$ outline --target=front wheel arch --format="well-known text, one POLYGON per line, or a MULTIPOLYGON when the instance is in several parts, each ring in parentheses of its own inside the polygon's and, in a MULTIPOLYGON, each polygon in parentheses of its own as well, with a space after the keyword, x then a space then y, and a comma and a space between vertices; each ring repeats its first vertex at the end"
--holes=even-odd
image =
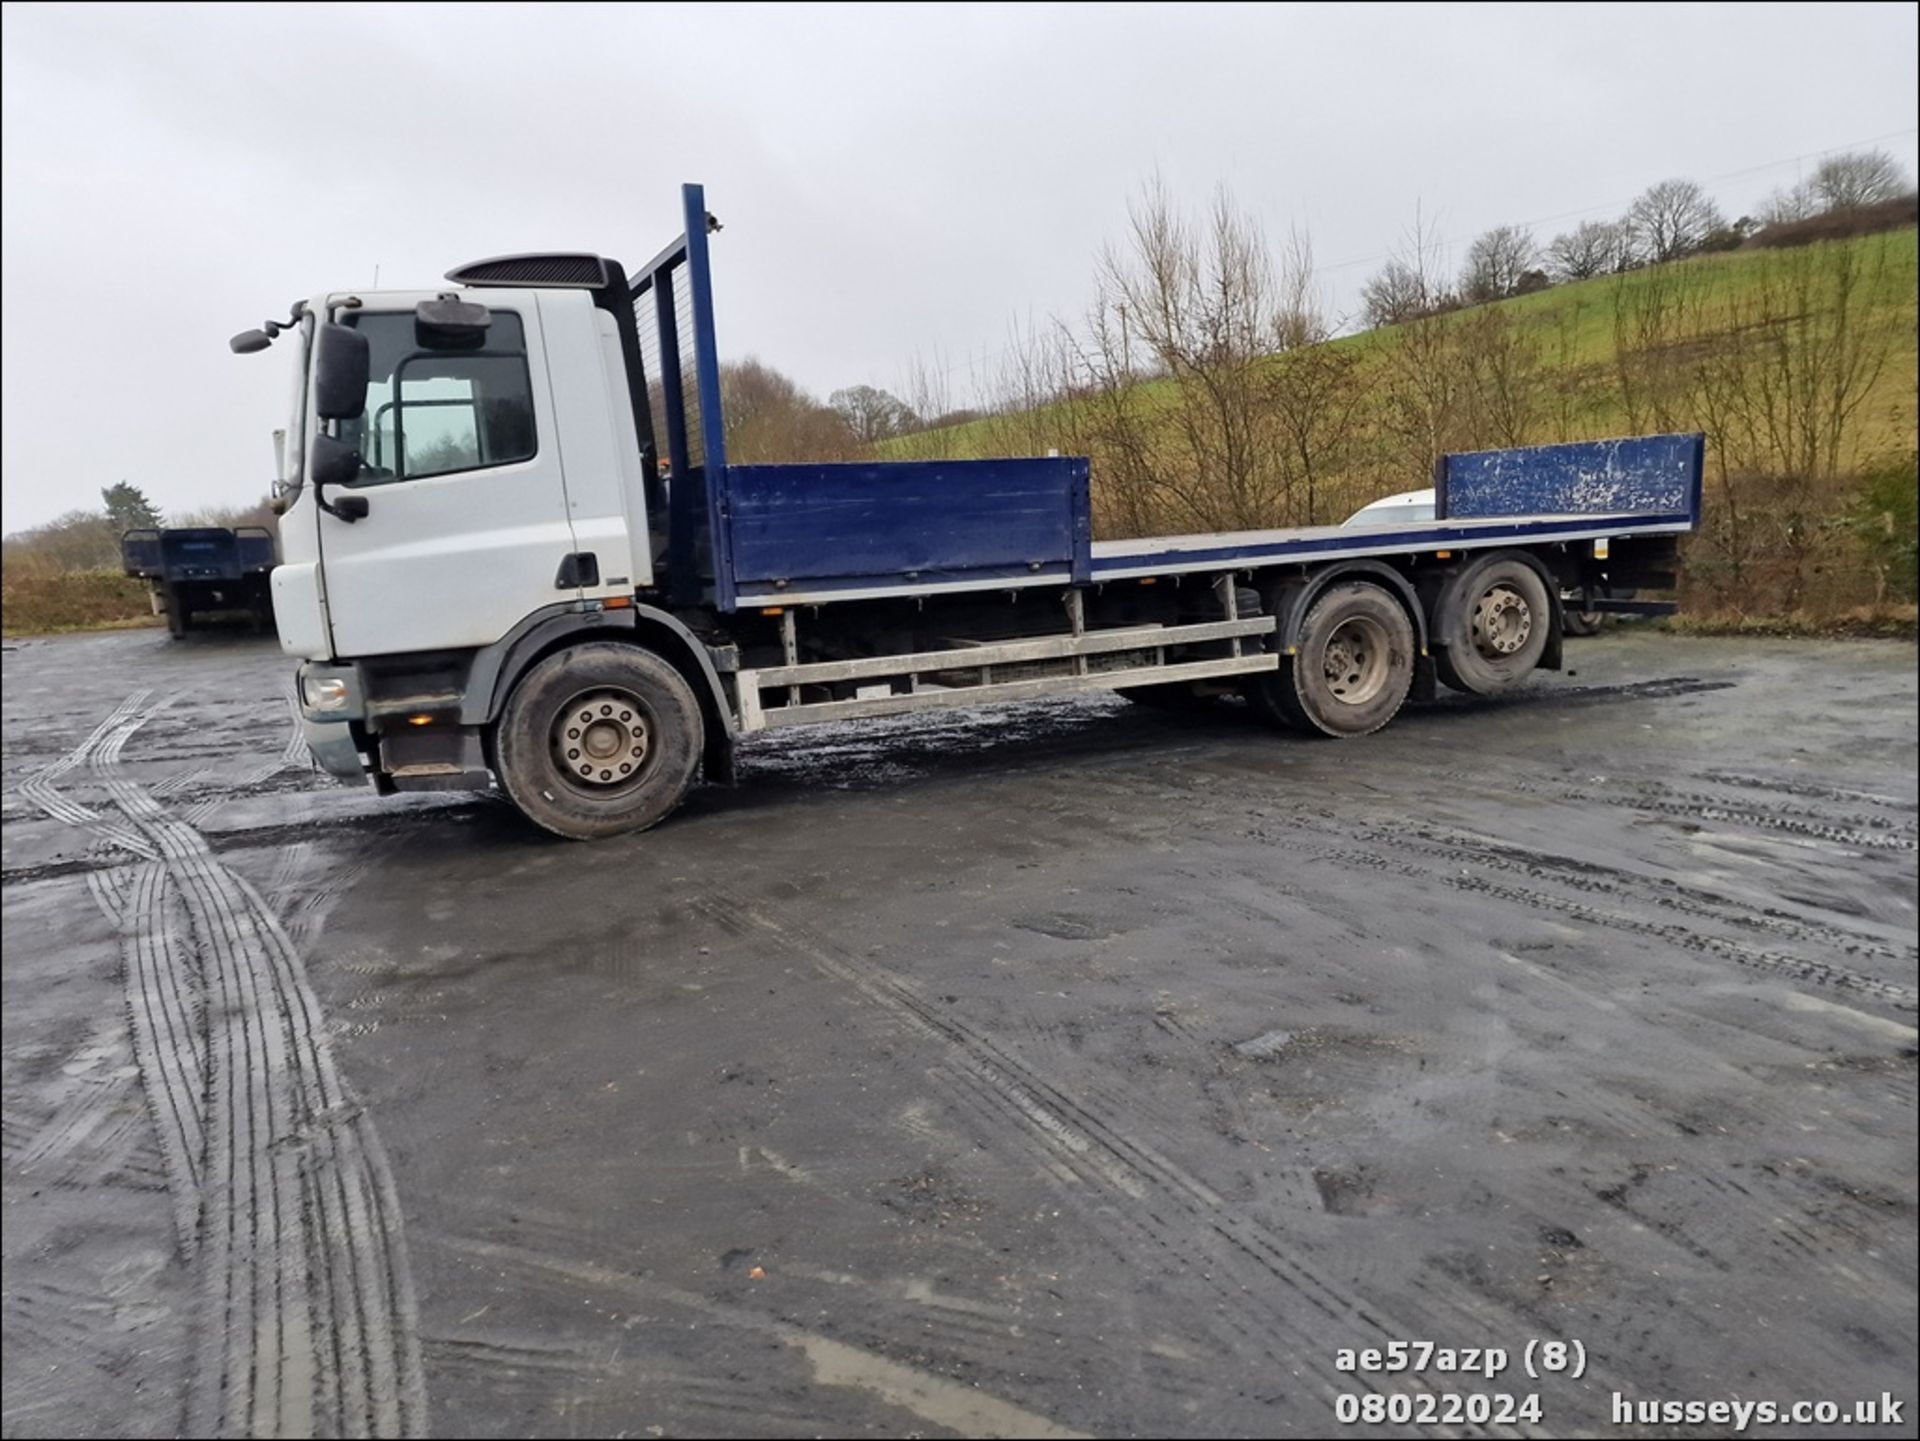
POLYGON ((523 623, 513 633, 480 652, 470 673, 462 723, 486 727, 488 750, 492 756, 494 725, 520 677, 546 657, 577 645, 593 643, 627 644, 657 654, 680 672, 699 702, 705 724, 704 770, 707 781, 731 786, 737 728, 733 708, 707 647, 677 618, 652 606, 637 604, 629 607, 586 613, 556 608, 523 623))

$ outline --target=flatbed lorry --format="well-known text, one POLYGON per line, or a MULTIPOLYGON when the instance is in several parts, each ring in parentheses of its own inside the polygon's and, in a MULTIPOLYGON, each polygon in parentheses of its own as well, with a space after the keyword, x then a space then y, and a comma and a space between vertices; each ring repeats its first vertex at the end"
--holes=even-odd
POLYGON ((290 335, 298 360, 279 489, 284 559, 272 577, 281 646, 298 660, 301 721, 318 764, 343 779, 393 791, 494 788, 545 829, 580 840, 644 829, 671 813, 698 778, 729 782, 737 739, 767 729, 1111 689, 1148 702, 1243 691, 1255 717, 1317 737, 1364 737, 1440 686, 1492 695, 1560 663, 1561 596, 1671 587, 1678 539, 1699 521, 1703 438, 1657 436, 1448 456, 1437 466, 1432 520, 1095 541, 1086 458, 740 464, 727 459, 704 191, 683 187, 684 232, 636 272, 591 253, 508 256, 459 267, 433 292, 327 292, 232 342, 243 353, 290 335))
POLYGON ((124 574, 147 580, 154 613, 163 617, 173 638, 182 638, 199 621, 220 614, 243 614, 259 632, 272 620, 270 574, 278 561, 273 533, 262 526, 139 528, 124 532, 121 543, 124 574))

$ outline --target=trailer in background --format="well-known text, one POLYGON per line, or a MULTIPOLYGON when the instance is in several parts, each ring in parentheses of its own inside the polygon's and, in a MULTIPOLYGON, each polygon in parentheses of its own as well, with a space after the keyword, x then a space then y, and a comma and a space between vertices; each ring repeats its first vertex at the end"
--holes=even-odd
POLYGON ((181 638, 199 622, 221 617, 246 620, 259 633, 274 622, 269 575, 279 560, 274 535, 264 527, 244 526, 231 528, 199 527, 130 530, 121 537, 124 573, 147 580, 155 614, 165 616, 171 636, 181 638))

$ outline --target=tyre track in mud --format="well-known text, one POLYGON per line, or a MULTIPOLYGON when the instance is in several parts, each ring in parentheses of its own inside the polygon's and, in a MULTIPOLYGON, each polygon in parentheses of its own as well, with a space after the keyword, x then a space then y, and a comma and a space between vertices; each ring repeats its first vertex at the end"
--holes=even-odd
MULTIPOLYGON (((1675 923, 1643 919, 1528 886, 1503 883, 1457 870, 1458 862, 1468 860, 1497 869, 1513 869, 1510 863, 1430 845, 1423 847, 1401 834, 1388 832, 1342 832, 1329 826, 1321 832, 1349 844, 1310 843, 1305 837, 1266 837, 1272 842, 1294 851, 1307 860, 1387 870, 1538 911, 1552 912, 1599 928, 1649 937, 1693 953, 1713 955, 1749 969, 1825 989, 1838 990, 1904 1011, 1920 1010, 1920 990, 1829 962, 1756 946, 1675 923), (1456 869, 1446 870, 1405 859, 1395 860, 1353 844, 1362 841, 1402 852, 1422 850, 1456 869)), ((1557 875, 1546 878, 1561 883, 1557 875)))
POLYGON ((1541 795, 1582 805, 1602 805, 1691 821, 1704 821, 1772 831, 1854 848, 1914 852, 1920 848, 1912 823, 1879 816, 1852 815, 1836 822, 1792 807, 1744 806, 1702 793, 1677 791, 1654 783, 1630 783, 1639 795, 1595 791, 1511 778, 1505 788, 1523 794, 1541 795))
MULTIPOLYGON (((21 789, 53 818, 88 828, 103 842, 156 858, 136 868, 129 884, 90 877, 90 888, 125 940, 129 1014, 155 1129, 162 1143, 184 1254, 199 1271, 201 1315, 186 1418, 188 1435, 424 1435, 426 1419, 416 1312, 397 1199, 378 1136, 338 1074, 297 949, 275 913, 249 882, 215 858, 204 837, 116 768, 127 739, 160 709, 136 692, 83 741, 21 789), (61 793, 52 783, 84 763, 120 813, 117 822, 61 793)), ((292 753, 291 743, 268 766, 278 772, 292 753)))
MULTIPOLYGON (((1360 1345, 1423 1332, 1396 1323, 1317 1272, 1279 1233, 1232 1208, 1215 1190, 1089 1104, 1074 1098, 980 1030, 930 1002, 906 981, 807 928, 773 917, 738 895, 716 894, 694 903, 694 909, 734 935, 765 934, 874 1003, 890 1024, 942 1044, 948 1060, 930 1074, 952 1083, 945 1096, 985 1125, 988 1135, 1018 1135, 1047 1175, 1101 1200, 1091 1208, 1096 1225, 1123 1228, 1107 1238, 1117 1258, 1138 1266, 1170 1263, 1206 1279, 1218 1298, 1217 1314, 1208 1321, 1209 1339, 1228 1353, 1252 1354, 1281 1368, 1272 1374, 1299 1376, 1326 1397, 1343 1390, 1424 1392, 1426 1381, 1419 1376, 1365 1377, 1336 1373, 1327 1338, 1335 1334, 1360 1345), (1232 1279, 1250 1268, 1285 1293, 1232 1279)), ((1493 1428, 1485 1434, 1532 1434, 1493 1428)))
MULTIPOLYGON (((1514 871, 1516 863, 1476 838, 1463 850, 1424 841, 1417 823, 1399 830, 1353 825, 1324 810, 1302 806, 1277 817, 1266 807, 1244 802, 1238 806, 1260 838, 1315 860, 1333 861, 1425 879, 1535 910, 1551 911, 1597 927, 1646 936, 1696 954, 1710 954, 1747 968, 1823 989, 1844 991, 1906 1012, 1920 1008, 1920 989, 1821 959, 1798 956, 1685 926, 1626 915, 1549 892, 1457 873, 1460 861, 1514 871), (1419 863, 1409 854, 1423 851, 1449 869, 1419 863)), ((1591 793, 1508 776, 1499 782, 1506 789, 1564 799, 1790 832, 1832 843, 1885 851, 1912 849, 1911 838, 1863 829, 1857 816, 1834 818, 1807 811, 1760 811, 1693 802, 1591 793)), ((1817 928, 1774 910, 1755 911, 1728 900, 1724 914, 1702 905, 1706 893, 1653 877, 1612 870, 1628 886, 1609 893, 1729 926, 1760 930, 1857 955, 1911 962, 1919 952, 1841 928, 1836 921, 1817 928)), ((1162 773, 1150 782, 1131 777, 1125 790, 1179 799, 1207 790, 1203 782, 1162 773)), ((1577 889, 1605 887, 1582 874, 1582 862, 1560 868, 1537 865, 1523 869, 1530 877, 1577 889)), ((1486 775, 1445 771, 1444 778, 1486 784, 1486 775)), ((1102 789, 1106 779, 1093 770, 1086 774, 1087 790, 1102 789)))
POLYGON ((1755 947, 1676 925, 1642 920, 1529 888, 1503 885, 1480 878, 1463 876, 1442 878, 1456 889, 1490 896, 1522 906, 1555 912, 1605 928, 1652 937, 1689 951, 1710 953, 1750 969, 1767 972, 1864 997, 1906 1012, 1920 1011, 1920 993, 1913 987, 1890 982, 1823 961, 1755 947))
POLYGON ((1891 797, 1872 792, 1834 786, 1817 782, 1805 782, 1770 778, 1726 770, 1711 770, 1700 773, 1700 779, 1733 788, 1766 790, 1805 798, 1827 800, 1845 804, 1865 804, 1913 815, 1920 806, 1915 799, 1891 797))
POLYGON ((1423 854, 1448 862, 1466 860, 1483 867, 1637 903, 1643 903, 1722 924, 1840 950, 1846 954, 1920 963, 1920 946, 1897 946, 1829 923, 1817 926, 1774 908, 1744 908, 1735 900, 1680 882, 1536 851, 1527 851, 1478 836, 1414 824, 1401 831, 1355 831, 1355 839, 1423 854))
MULTIPOLYGON (((158 861, 134 865, 119 913, 108 912, 121 932, 127 1005, 134 1052, 145 1086, 173 1205, 181 1255, 191 1261, 199 1248, 202 1199, 201 1164, 205 1149, 207 1072, 203 977, 167 867, 158 861)), ((88 769, 99 783, 108 784, 130 737, 158 710, 154 708, 126 713, 87 758, 88 769)), ((88 876, 98 902, 101 887, 94 878, 128 873, 94 872, 88 876)))

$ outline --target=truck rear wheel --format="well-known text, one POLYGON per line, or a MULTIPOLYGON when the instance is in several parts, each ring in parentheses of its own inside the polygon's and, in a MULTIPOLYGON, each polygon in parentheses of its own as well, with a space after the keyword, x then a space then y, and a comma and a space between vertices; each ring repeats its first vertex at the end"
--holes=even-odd
POLYGON ((1341 737, 1367 735, 1385 726, 1403 706, 1412 684, 1416 643, 1412 622, 1400 602, 1381 587, 1361 580, 1335 584, 1315 601, 1303 621, 1294 655, 1281 657, 1279 671, 1259 677, 1248 690, 1253 709, 1264 719, 1315 735, 1341 737))
POLYGON ((1534 672, 1546 649, 1554 616, 1552 599, 1539 573, 1524 560, 1495 556, 1468 567, 1442 592, 1436 609, 1435 664, 1438 677, 1452 689, 1485 696, 1509 689, 1534 672))
POLYGON ((679 805, 697 774, 704 742, 703 718, 696 698, 684 678, 663 658, 632 646, 601 643, 559 652, 536 663, 516 685, 497 723, 494 748, 497 773, 507 795, 527 817, 550 832, 572 839, 594 839, 645 829, 663 819, 679 805))

